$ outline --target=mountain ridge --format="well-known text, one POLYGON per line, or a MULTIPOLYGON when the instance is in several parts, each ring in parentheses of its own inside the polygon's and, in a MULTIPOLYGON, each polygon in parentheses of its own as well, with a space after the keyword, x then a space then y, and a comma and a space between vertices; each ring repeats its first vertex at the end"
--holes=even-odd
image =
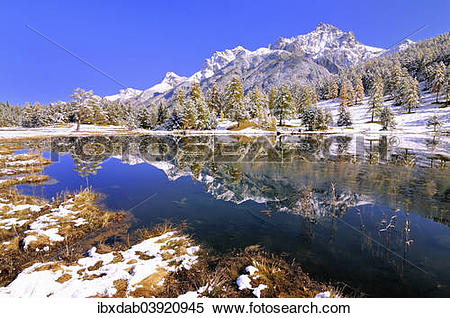
POLYGON ((215 52, 205 60, 200 70, 188 77, 178 75, 172 72, 167 72, 161 82, 143 91, 132 89, 123 90, 118 94, 104 97, 108 99, 148 106, 163 99, 170 99, 173 95, 174 91, 181 88, 188 90, 194 82, 199 82, 204 90, 215 82, 220 86, 224 86, 234 75, 243 78, 244 91, 258 86, 263 89, 274 85, 279 85, 285 82, 304 82, 322 78, 332 73, 337 73, 341 69, 384 54, 394 53, 410 43, 409 42, 402 47, 397 47, 387 50, 365 45, 357 41, 352 31, 346 32, 330 24, 319 23, 313 31, 288 38, 280 37, 268 47, 263 47, 252 51, 240 46, 230 49, 215 52))

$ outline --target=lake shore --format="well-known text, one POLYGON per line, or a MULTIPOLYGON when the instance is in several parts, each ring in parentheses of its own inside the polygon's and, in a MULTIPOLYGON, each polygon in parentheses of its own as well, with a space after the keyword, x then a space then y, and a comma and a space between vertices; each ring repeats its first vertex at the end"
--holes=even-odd
POLYGON ((133 218, 127 211, 106 211, 97 204, 100 195, 87 188, 75 193, 62 193, 51 202, 39 197, 20 193, 13 185, 30 183, 37 184, 48 181, 42 169, 51 163, 33 152, 14 154, 23 147, 9 144, 1 144, 0 163, 9 171, 0 184, 0 297, 237 297, 342 297, 342 290, 314 281, 295 263, 287 263, 283 258, 268 254, 256 246, 219 256, 212 251, 200 246, 179 227, 166 223, 149 228, 143 228, 131 233, 127 230, 133 218), (110 237, 115 237, 114 243, 107 243, 110 237), (35 169, 25 171, 23 167, 35 169))

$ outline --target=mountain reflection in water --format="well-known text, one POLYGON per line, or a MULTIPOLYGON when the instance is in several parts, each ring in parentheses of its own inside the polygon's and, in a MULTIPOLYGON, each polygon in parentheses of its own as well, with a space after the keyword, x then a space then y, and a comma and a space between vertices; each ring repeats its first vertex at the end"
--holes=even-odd
POLYGON ((133 209, 138 226, 154 224, 166 219, 187 223, 187 229, 196 239, 220 253, 258 243, 269 251, 294 257, 312 276, 324 281, 343 282, 372 296, 450 296, 450 234, 449 225, 450 183, 447 151, 450 147, 446 139, 391 136, 369 138, 347 136, 311 135, 307 136, 250 137, 246 136, 130 136, 67 137, 27 141, 23 148, 44 150, 54 162, 44 172, 60 182, 38 186, 20 186, 23 191, 51 198, 61 191, 87 185, 105 194, 104 204, 110 209, 133 209))

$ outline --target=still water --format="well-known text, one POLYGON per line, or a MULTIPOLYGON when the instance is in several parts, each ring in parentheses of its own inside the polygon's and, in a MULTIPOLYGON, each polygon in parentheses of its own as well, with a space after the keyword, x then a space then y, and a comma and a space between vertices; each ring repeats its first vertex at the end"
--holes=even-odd
POLYGON ((44 185, 19 187, 24 193, 51 198, 63 191, 75 191, 86 185, 103 194, 102 205, 111 210, 129 210, 136 218, 131 229, 159 223, 167 219, 177 223, 186 222, 188 231, 202 244, 218 253, 224 253, 258 243, 265 250, 297 260, 312 277, 321 281, 348 285, 357 292, 373 297, 450 297, 450 171, 446 149, 450 148, 447 139, 434 138, 325 136, 286 136, 282 137, 208 136, 195 137, 143 136, 56 138, 28 142, 27 149, 41 151, 54 162, 43 171, 52 178, 44 185))

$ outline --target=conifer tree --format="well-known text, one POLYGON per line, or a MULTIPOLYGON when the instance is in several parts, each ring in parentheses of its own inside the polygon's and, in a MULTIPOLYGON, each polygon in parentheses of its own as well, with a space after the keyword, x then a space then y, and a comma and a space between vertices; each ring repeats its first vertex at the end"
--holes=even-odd
POLYGON ((450 103, 450 64, 447 66, 446 77, 443 88, 443 93, 446 98, 446 102, 449 103, 450 103))
POLYGON ((274 114, 277 118, 279 121, 279 125, 281 126, 284 120, 292 117, 293 111, 293 104, 292 95, 290 91, 289 87, 287 84, 283 84, 280 91, 275 103, 274 108, 274 114))
POLYGON ((329 99, 333 99, 338 97, 338 86, 336 81, 334 80, 333 80, 329 89, 329 93, 328 97, 329 99))
POLYGON ((166 121, 168 119, 169 115, 168 109, 166 104, 162 102, 160 102, 157 109, 157 125, 163 125, 166 121))
POLYGON ((320 129, 320 130, 324 130, 328 128, 328 126, 332 124, 332 120, 331 113, 329 113, 329 110, 324 111, 320 108, 314 105, 311 105, 304 110, 300 117, 302 119, 302 123, 308 131, 312 131, 320 129))
POLYGON ((436 132, 437 132, 442 125, 443 124, 442 121, 440 121, 438 116, 435 113, 427 122, 427 128, 433 127, 433 131, 436 132))
POLYGON ((77 125, 76 130, 79 131, 80 129, 81 124, 85 117, 86 116, 90 113, 90 109, 93 95, 92 89, 91 91, 86 91, 80 88, 77 88, 71 96, 70 96, 73 100, 75 115, 77 121, 77 125))
POLYGON ((158 122, 157 108, 153 105, 151 105, 150 108, 150 124, 152 128, 157 126, 158 122))
POLYGON ((272 113, 275 107, 275 103, 278 95, 278 90, 275 86, 271 86, 269 90, 268 97, 268 108, 272 113))
POLYGON ((100 99, 93 97, 89 100, 89 110, 85 115, 85 121, 90 122, 88 123, 102 125, 108 124, 109 120, 106 113, 103 108, 100 99))
POLYGON ((379 114, 382 109, 383 101, 383 82, 380 76, 377 76, 372 88, 369 100, 369 104, 368 112, 371 113, 371 121, 373 124, 374 120, 374 115, 379 114))
POLYGON ((183 124, 184 114, 183 112, 185 104, 185 93, 183 89, 180 89, 176 94, 173 109, 168 121, 168 128, 172 130, 181 129, 183 129, 183 124))
POLYGON ((348 127, 352 125, 352 121, 350 111, 349 113, 348 107, 342 104, 341 104, 338 109, 338 115, 337 126, 341 126, 340 127, 344 126, 348 127))
POLYGON ((434 76, 432 84, 432 92, 437 94, 436 95, 436 103, 438 103, 439 99, 439 93, 440 93, 445 81, 445 66, 443 62, 439 62, 441 63, 436 63, 435 68, 434 76))
POLYGON ((334 122, 332 114, 330 110, 330 109, 326 108, 328 109, 325 109, 324 114, 325 123, 328 127, 332 125, 333 125, 334 122))
POLYGON ((410 114, 412 109, 418 108, 420 104, 420 97, 418 91, 418 81, 412 78, 408 78, 406 81, 404 88, 404 102, 403 106, 410 114))
POLYGON ((238 125, 245 120, 249 118, 244 99, 244 95, 242 86, 241 82, 238 77, 234 77, 231 82, 227 85, 225 98, 226 100, 226 107, 231 119, 237 121, 238 125))
POLYGON ((310 93, 311 99, 311 103, 314 105, 318 103, 318 101, 316 89, 314 85, 310 85, 309 91, 310 93))
POLYGON ((220 116, 220 115, 223 111, 223 104, 221 98, 221 94, 218 88, 217 87, 215 81, 212 86, 208 89, 207 96, 207 104, 210 112, 215 114, 216 116, 220 116))
POLYGON ((352 82, 347 82, 347 87, 346 85, 347 91, 347 106, 353 106, 355 102, 355 92, 351 83, 352 82))
POLYGON ((249 107, 250 109, 250 117, 253 118, 257 118, 260 125, 267 120, 266 119, 268 112, 266 101, 264 95, 257 87, 251 92, 250 97, 249 107))
POLYGON ((340 106, 347 107, 349 103, 348 100, 347 82, 343 81, 341 86, 340 95, 340 106))
POLYGON ((302 120, 302 124, 305 126, 308 131, 312 131, 317 129, 318 127, 318 117, 319 113, 318 112, 318 108, 315 106, 310 105, 305 109, 304 110, 301 115, 300 118, 302 120))
POLYGON ((404 70, 402 70, 401 65, 399 61, 396 61, 391 77, 392 79, 391 88, 391 92, 392 96, 394 99, 394 105, 401 105, 403 101, 403 95, 404 95, 402 90, 405 85, 405 80, 406 82, 404 70))
POLYGON ((300 114, 310 106, 311 106, 312 102, 312 95, 308 86, 307 85, 303 85, 300 89, 300 103, 301 104, 297 105, 297 112, 300 114))
POLYGON ((394 115, 391 109, 388 105, 385 105, 381 110, 379 116, 382 127, 381 131, 382 130, 394 129, 396 125, 394 118, 394 115))
POLYGON ((196 113, 195 106, 192 101, 191 98, 187 98, 184 104, 182 112, 182 128, 185 129, 195 129, 196 127, 196 113))
POLYGON ((182 108, 177 104, 175 104, 170 115, 167 125, 168 129, 173 130, 182 129, 183 127, 183 117, 182 108))
POLYGON ((137 123, 136 123, 138 127, 145 129, 149 129, 153 128, 150 116, 150 112, 148 108, 149 107, 141 107, 137 109, 137 116, 136 114, 137 123))
POLYGON ((362 101, 364 97, 364 89, 362 80, 361 76, 357 75, 355 81, 355 104, 358 105, 362 104, 362 101))
POLYGON ((131 107, 127 107, 127 112, 126 110, 127 115, 126 124, 127 129, 131 131, 134 130, 139 127, 139 122, 138 124, 136 109, 131 107))

